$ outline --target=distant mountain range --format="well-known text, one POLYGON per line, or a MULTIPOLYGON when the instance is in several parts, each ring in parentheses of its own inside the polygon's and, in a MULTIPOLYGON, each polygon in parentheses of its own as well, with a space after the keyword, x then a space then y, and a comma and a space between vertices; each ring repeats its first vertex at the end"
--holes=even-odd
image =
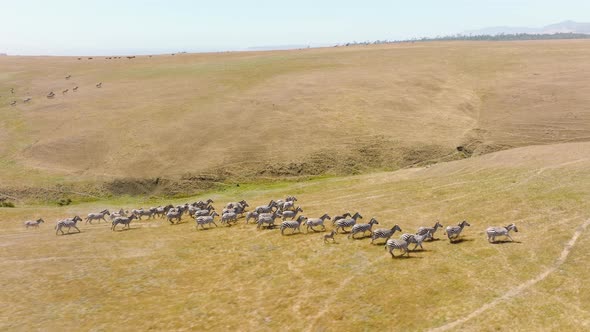
POLYGON ((507 26, 491 27, 475 30, 464 31, 462 34, 467 35, 487 35, 510 34, 518 34, 522 33, 531 34, 543 34, 566 33, 573 33, 590 34, 590 23, 578 22, 569 20, 558 23, 545 26, 540 28, 522 27, 511 27, 507 26))

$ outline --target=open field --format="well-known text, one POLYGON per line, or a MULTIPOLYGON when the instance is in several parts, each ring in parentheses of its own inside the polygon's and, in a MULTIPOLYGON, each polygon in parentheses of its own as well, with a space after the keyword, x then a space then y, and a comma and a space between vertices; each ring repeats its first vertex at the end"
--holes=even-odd
POLYGON ((459 159, 467 155, 529 145, 588 140, 590 136, 590 87, 587 82, 590 72, 590 44, 587 40, 571 41, 426 43, 264 52, 209 54, 185 54, 116 59, 63 57, 0 57, 0 188, 49 188, 59 184, 77 183, 79 191, 92 192, 91 185, 123 178, 176 178, 190 174, 213 174, 215 179, 235 178, 250 179, 329 174, 343 175, 397 169, 411 165, 459 159), (52 99, 44 98, 50 90, 58 95, 52 99), (466 153, 457 153, 456 146, 465 146, 466 153), (20 101, 27 97, 33 98, 29 104, 20 101), (8 106, 11 100, 18 100, 17 106, 8 106), (100 89, 94 87, 97 82, 104 83, 100 89))
POLYGON ((425 250, 412 253, 410 258, 392 259, 381 246, 371 246, 368 239, 350 240, 339 234, 336 244, 323 244, 319 233, 281 236, 278 230, 257 231, 254 226, 241 223, 235 227, 196 231, 192 221, 171 227, 164 220, 133 222, 131 230, 112 232, 107 225, 81 225, 82 233, 56 237, 52 221, 62 217, 108 208, 149 206, 162 203, 135 197, 73 205, 68 207, 26 206, 0 210, 0 330, 249 330, 254 331, 301 330, 324 331, 363 330, 428 330, 440 327, 470 331, 520 330, 539 331, 575 331, 590 329, 590 290, 586 254, 590 248, 590 231, 587 227, 590 187, 590 143, 571 143, 519 148, 427 167, 268 186, 243 186, 199 197, 183 199, 177 203, 212 197, 216 207, 243 197, 255 206, 290 193, 297 196, 307 216, 360 211, 366 221, 375 216, 383 228, 398 224, 409 233, 438 219, 446 226, 466 219, 473 225, 465 229, 462 242, 450 245, 439 230, 441 240, 423 244, 425 250), (484 235, 485 227, 515 222, 521 232, 513 233, 515 243, 489 244, 484 235), (48 221, 38 230, 23 230, 22 221, 42 216, 48 221))

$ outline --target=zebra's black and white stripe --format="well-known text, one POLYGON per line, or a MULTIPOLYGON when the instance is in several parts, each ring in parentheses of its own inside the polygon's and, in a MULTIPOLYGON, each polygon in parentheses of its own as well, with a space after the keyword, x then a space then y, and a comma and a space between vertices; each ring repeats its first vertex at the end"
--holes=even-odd
POLYGON ((38 219, 34 221, 30 220, 29 221, 25 221, 24 224, 27 230, 29 227, 38 228, 39 228, 40 223, 44 223, 44 220, 41 218, 38 219))
POLYGON ((274 224, 274 220, 278 217, 278 213, 279 212, 275 211, 272 213, 263 213, 259 214, 257 221, 257 228, 260 229, 264 224, 268 225, 268 228, 276 226, 274 224))
POLYGON ((407 242, 409 244, 414 242, 415 246, 412 250, 416 250, 419 245, 422 250, 423 248, 422 243, 426 237, 426 235, 411 234, 405 233, 399 238, 402 240, 407 242))
POLYGON ((321 226, 322 227, 322 231, 325 231, 325 227, 324 223, 325 219, 331 220, 330 219, 332 218, 326 213, 319 218, 306 219, 306 232, 308 232, 310 228, 314 231, 316 231, 317 230, 313 228, 321 226))
POLYGON ((335 229, 337 233, 339 228, 340 229, 344 232, 345 232, 345 228, 349 227, 353 227, 356 223, 357 219, 360 218, 362 219, 362 216, 357 212, 350 218, 346 218, 338 220, 335 224, 336 228, 335 229))
POLYGON ((392 257, 393 259, 395 256, 393 252, 396 249, 401 251, 402 252, 400 256, 402 256, 406 253, 409 258, 408 242, 405 241, 400 239, 389 239, 384 246, 386 250, 388 250, 392 257))
POLYGON ((372 226, 375 224, 379 224, 379 223, 375 218, 371 218, 370 222, 366 224, 357 224, 353 225, 353 226, 350 233, 349 232, 348 238, 353 238, 354 240, 354 235, 360 233, 361 233, 363 236, 366 231, 370 232, 372 237, 373 232, 372 231, 372 226))
POLYGON ((197 230, 200 225, 202 229, 206 229, 204 227, 205 224, 210 225, 211 223, 215 225, 217 228, 217 224, 214 221, 214 217, 219 215, 218 214, 218 213, 214 211, 210 214, 212 215, 204 216, 196 216, 195 219, 197 225, 196 226, 197 230))
POLYGON ((74 228, 79 232, 77 233, 81 232, 77 227, 76 225, 78 221, 83 221, 81 220, 83 219, 78 216, 76 216, 72 218, 69 218, 58 221, 55 227, 57 236, 59 230, 63 235, 64 233, 62 229, 62 228, 66 227, 68 228, 68 232, 69 234, 71 228, 74 228))
POLYGON ((375 240, 380 238, 384 238, 386 241, 390 239, 393 234, 397 231, 401 232, 402 231, 400 227, 396 224, 390 229, 381 228, 374 231, 373 232, 371 237, 372 239, 371 243, 373 244, 375 240))
POLYGON ((307 218, 303 216, 299 216, 296 220, 288 221, 283 221, 280 226, 281 234, 284 235, 284 230, 287 229, 292 229, 292 235, 296 230, 300 232, 302 231, 300 229, 301 223, 307 218))
POLYGON ((438 228, 441 227, 442 229, 443 225, 438 221, 437 220, 433 227, 419 227, 419 228, 416 233, 418 235, 424 235, 431 240, 434 240, 434 235, 438 228))
POLYGON ((112 221, 112 225, 111 227, 112 231, 115 231, 117 225, 120 224, 124 225, 123 228, 123 229, 128 228, 130 228, 130 224, 133 219, 138 219, 137 215, 135 214, 131 214, 130 216, 126 217, 117 217, 112 221))
POLYGON ((514 223, 511 224, 505 227, 490 227, 486 229, 486 233, 488 238, 488 242, 491 242, 489 243, 495 242, 495 238, 498 236, 504 236, 510 239, 510 241, 513 241, 512 237, 508 234, 512 229, 514 232, 518 232, 518 229, 514 223))
POLYGON ((106 209, 98 213, 91 213, 87 215, 86 222, 92 224, 93 219, 94 220, 98 220, 100 223, 100 220, 104 220, 106 223, 105 215, 109 215, 112 213, 108 212, 110 211, 106 209))
POLYGON ((447 226, 446 230, 445 232, 451 242, 458 238, 462 231, 465 226, 471 226, 468 222, 464 220, 456 226, 447 226))

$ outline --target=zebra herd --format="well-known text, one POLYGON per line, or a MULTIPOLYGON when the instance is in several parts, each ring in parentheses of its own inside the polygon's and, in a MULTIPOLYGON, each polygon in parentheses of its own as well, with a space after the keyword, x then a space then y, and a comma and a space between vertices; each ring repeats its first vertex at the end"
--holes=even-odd
MULTIPOLYGON (((94 213, 89 213, 84 220, 86 224, 94 222, 108 221, 106 215, 111 220, 111 231, 115 231, 118 225, 122 225, 124 229, 129 229, 133 220, 142 220, 142 216, 148 219, 166 219, 170 224, 181 223, 183 216, 187 215, 195 221, 196 231, 220 226, 215 222, 218 216, 220 225, 230 227, 238 223, 239 218, 243 218, 248 225, 253 218, 257 230, 279 228, 281 235, 285 235, 288 230, 291 235, 296 232, 303 233, 301 228, 305 225, 305 233, 326 232, 325 220, 330 220, 332 225, 331 232, 322 236, 324 242, 336 242, 335 238, 337 234, 346 233, 349 239, 371 238, 371 244, 377 244, 376 240, 384 240, 384 248, 389 251, 392 257, 396 257, 394 251, 400 251, 400 256, 407 256, 418 248, 423 249, 423 242, 436 240, 434 235, 443 225, 438 221, 431 227, 419 227, 415 233, 403 233, 401 227, 396 224, 390 228, 372 228, 381 223, 375 218, 371 218, 367 224, 358 221, 364 217, 358 212, 354 213, 346 213, 332 217, 326 213, 318 218, 309 218, 300 214, 304 212, 301 206, 296 206, 297 198, 293 196, 288 196, 284 199, 271 200, 268 204, 258 206, 248 212, 249 204, 244 200, 237 202, 230 202, 218 213, 212 204, 213 200, 200 201, 175 206, 171 204, 164 206, 126 210, 122 209, 112 213, 107 209, 94 213), (400 237, 396 239, 391 238, 397 232, 402 233, 400 237), (277 219, 281 220, 280 224, 274 224, 277 219), (413 249, 409 248, 410 244, 414 244, 413 249)), ((505 227, 490 227, 486 229, 487 238, 490 243, 496 242, 496 237, 504 237, 512 241, 509 231, 519 232, 515 224, 511 224, 505 227)), ((63 229, 67 228, 68 234, 72 229, 81 232, 76 223, 83 220, 79 215, 73 217, 60 220, 55 225, 56 235, 65 234, 63 229)), ((458 242, 465 227, 472 226, 465 220, 456 225, 452 225, 445 228, 445 233, 451 243, 458 242)), ((36 228, 45 221, 41 218, 34 221, 26 221, 24 224, 27 229, 31 227, 36 228)))
MULTIPOLYGON (((69 91, 76 92, 78 91, 79 87, 80 86, 75 86, 70 90, 69 88, 62 90, 62 95, 66 95, 69 91)), ((52 99, 56 97, 56 94, 52 91, 50 91, 46 96, 47 99, 52 99)), ((32 97, 27 97, 22 100, 22 103, 29 103, 32 99, 32 97)), ((17 104, 17 100, 14 100, 8 104, 10 104, 10 106, 16 106, 17 104)), ((100 82, 95 85, 97 89, 102 87, 102 82, 100 82)), ((68 80, 72 77, 69 73, 64 79, 68 80)), ((12 95, 15 93, 13 88, 10 89, 12 95)))

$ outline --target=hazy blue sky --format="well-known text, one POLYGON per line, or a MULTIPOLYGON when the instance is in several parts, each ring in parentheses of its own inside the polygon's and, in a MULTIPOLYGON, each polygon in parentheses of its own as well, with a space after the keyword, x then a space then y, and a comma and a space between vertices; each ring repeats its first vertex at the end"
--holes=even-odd
POLYGON ((254 46, 307 44, 316 45, 382 39, 396 39, 453 34, 466 30, 502 25, 538 27, 565 20, 590 22, 590 0, 404 0, 366 0, 350 1, 346 0, 248 1, 228 0, 206 1, 171 0, 91 0, 0 0, 0 51, 12 54, 116 54, 242 49, 254 46))

